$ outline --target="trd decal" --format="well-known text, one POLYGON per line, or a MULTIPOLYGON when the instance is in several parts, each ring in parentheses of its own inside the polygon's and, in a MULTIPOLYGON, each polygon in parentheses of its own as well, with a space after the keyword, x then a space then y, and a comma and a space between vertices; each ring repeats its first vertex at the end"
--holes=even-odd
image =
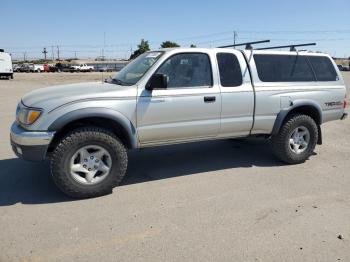
POLYGON ((343 105, 343 102, 339 101, 335 102, 327 102, 324 104, 328 107, 341 106, 343 105))

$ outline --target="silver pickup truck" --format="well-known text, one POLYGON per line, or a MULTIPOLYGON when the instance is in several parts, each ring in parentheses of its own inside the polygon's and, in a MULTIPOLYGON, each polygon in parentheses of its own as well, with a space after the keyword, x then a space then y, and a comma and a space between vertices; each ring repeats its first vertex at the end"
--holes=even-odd
POLYGON ((322 143, 321 125, 328 121, 346 118, 346 89, 341 75, 336 65, 328 55, 319 53, 245 50, 225 49, 175 48, 177 49, 163 49, 144 53, 128 65, 113 78, 102 82, 83 83, 51 87, 37 90, 24 97, 18 105, 16 121, 11 128, 11 142, 14 152, 23 159, 36 161, 50 158, 52 176, 58 187, 65 193, 74 197, 93 197, 108 193, 121 182, 126 172, 128 159, 127 150, 155 146, 204 140, 260 136, 270 139, 272 149, 277 158, 288 164, 301 163, 310 157, 316 145, 322 143))

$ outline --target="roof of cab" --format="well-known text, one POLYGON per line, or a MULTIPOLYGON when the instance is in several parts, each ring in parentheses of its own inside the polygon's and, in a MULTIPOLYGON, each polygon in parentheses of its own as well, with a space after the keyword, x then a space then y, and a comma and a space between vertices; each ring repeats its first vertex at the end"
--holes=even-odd
POLYGON ((218 52, 233 51, 231 50, 242 51, 247 54, 251 54, 252 51, 255 54, 265 54, 286 55, 297 55, 297 54, 301 55, 322 56, 328 56, 329 58, 329 55, 325 53, 309 51, 301 50, 303 51, 291 51, 269 50, 254 50, 256 49, 250 50, 243 49, 223 48, 193 48, 178 47, 174 48, 163 48, 149 51, 151 52, 155 52, 159 51, 164 52, 175 52, 173 51, 182 52, 213 52, 211 51, 218 52))

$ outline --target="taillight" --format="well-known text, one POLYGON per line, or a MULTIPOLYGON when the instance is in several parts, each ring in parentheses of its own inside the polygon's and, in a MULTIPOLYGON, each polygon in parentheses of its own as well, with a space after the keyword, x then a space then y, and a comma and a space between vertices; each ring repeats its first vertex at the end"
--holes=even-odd
POLYGON ((347 100, 347 95, 345 95, 344 102, 344 109, 346 109, 348 105, 347 100))

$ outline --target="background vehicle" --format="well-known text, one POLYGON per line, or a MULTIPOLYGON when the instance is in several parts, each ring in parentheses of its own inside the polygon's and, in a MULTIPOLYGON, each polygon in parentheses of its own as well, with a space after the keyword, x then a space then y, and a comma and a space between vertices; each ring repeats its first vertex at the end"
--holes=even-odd
POLYGON ((18 73, 19 72, 27 72, 25 73, 31 72, 32 68, 32 66, 30 64, 26 63, 22 64, 17 68, 18 73))
POLYGON ((10 55, 11 54, 5 53, 3 49, 0 49, 0 78, 3 77, 10 79, 13 79, 13 75, 12 60, 12 59, 10 55))
POLYGON ((111 192, 112 188, 120 183, 126 173, 128 160, 127 150, 149 147, 206 140, 255 136, 264 137, 271 142, 272 150, 276 157, 286 164, 297 164, 305 161, 312 155, 317 143, 322 145, 322 134, 321 125, 325 122, 347 118, 346 88, 341 75, 335 63, 328 55, 318 53, 222 49, 176 48, 149 52, 140 56, 118 73, 116 77, 107 82, 85 83, 61 86, 37 90, 23 98, 17 107, 17 119, 11 127, 11 142, 14 152, 19 156, 28 160, 42 160, 50 156, 52 177, 62 191, 73 197, 88 197, 97 196, 111 192))
POLYGON ((31 72, 35 72, 39 73, 44 72, 44 65, 42 64, 31 64, 30 66, 30 70, 31 72))
POLYGON ((19 69, 21 65, 17 64, 13 64, 13 72, 19 72, 19 69))
POLYGON ((44 72, 49 72, 50 71, 49 68, 50 68, 49 64, 44 64, 43 67, 44 71, 43 69, 44 72))
POLYGON ((72 72, 72 69, 70 65, 61 63, 60 62, 53 65, 49 65, 49 72, 72 72))
POLYGON ((342 71, 350 71, 350 68, 347 66, 341 65, 337 65, 339 70, 342 71))
POLYGON ((72 71, 81 72, 90 72, 94 71, 94 67, 92 66, 90 66, 86 64, 80 64, 78 65, 72 65, 71 67, 72 71))

